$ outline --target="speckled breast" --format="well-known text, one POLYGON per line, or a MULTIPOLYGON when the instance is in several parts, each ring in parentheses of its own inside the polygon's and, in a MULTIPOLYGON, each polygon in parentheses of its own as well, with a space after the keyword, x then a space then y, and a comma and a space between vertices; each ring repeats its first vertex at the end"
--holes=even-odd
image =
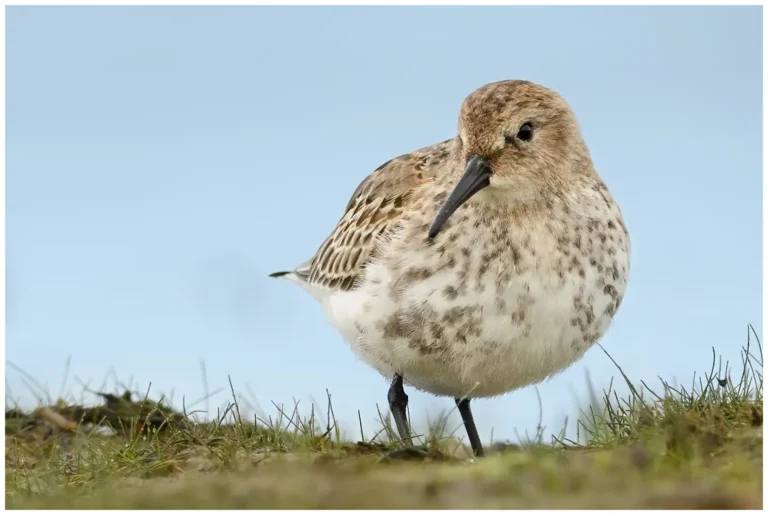
POLYGON ((360 356, 386 376, 400 372, 408 384, 437 394, 483 396, 495 395, 548 378, 574 362, 605 333, 624 295, 629 267, 629 239, 618 208, 595 191, 581 202, 577 209, 566 207, 547 218, 518 220, 513 224, 499 224, 498 219, 464 210, 434 243, 425 247, 417 227, 407 228, 391 240, 379 260, 370 265, 359 294, 360 311, 348 315, 355 318, 348 339, 360 356))

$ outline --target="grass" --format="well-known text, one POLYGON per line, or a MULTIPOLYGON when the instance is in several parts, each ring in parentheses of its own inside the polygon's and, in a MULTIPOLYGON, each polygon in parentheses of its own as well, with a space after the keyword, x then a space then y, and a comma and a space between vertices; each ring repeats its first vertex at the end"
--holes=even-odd
POLYGON ((712 369, 686 387, 675 387, 663 381, 657 390, 642 382, 636 385, 615 365, 630 394, 622 398, 612 386, 583 410, 574 441, 557 434, 545 439, 544 427, 520 445, 494 445, 485 459, 472 460, 465 444, 445 434, 445 419, 435 421, 420 439, 429 449, 426 459, 382 459, 387 452, 400 448, 388 417, 381 414, 380 429, 357 442, 342 442, 329 395, 325 413, 300 414, 297 405, 288 411, 278 406, 275 418, 245 420, 236 399, 211 422, 195 422, 191 414, 179 413, 147 396, 103 394, 103 405, 89 408, 58 403, 27 414, 17 409, 6 409, 6 507, 14 509, 45 508, 180 508, 306 508, 398 509, 403 508, 625 508, 714 509, 762 508, 762 347, 752 331, 743 350, 741 367, 736 373, 713 356, 712 369))

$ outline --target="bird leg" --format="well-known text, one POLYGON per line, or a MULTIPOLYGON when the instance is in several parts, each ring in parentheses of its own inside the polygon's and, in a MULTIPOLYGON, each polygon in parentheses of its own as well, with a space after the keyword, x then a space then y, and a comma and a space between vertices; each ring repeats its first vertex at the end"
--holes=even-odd
POLYGON ((410 432, 408 424, 406 411, 408 403, 408 397, 403 388, 403 377, 399 374, 395 374, 388 392, 388 398, 389 406, 396 424, 399 435, 405 445, 410 446, 411 442, 410 432))
POLYGON ((485 456, 482 444, 479 437, 470 408, 470 399, 466 398, 456 398, 455 401, 464 424, 473 452, 476 457, 481 457, 485 456))

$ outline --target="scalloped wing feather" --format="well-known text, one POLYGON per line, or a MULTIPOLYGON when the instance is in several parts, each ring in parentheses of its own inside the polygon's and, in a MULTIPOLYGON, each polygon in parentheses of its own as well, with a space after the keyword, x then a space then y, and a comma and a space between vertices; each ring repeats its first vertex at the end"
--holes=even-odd
POLYGON ((393 159, 378 168, 361 183, 353 194, 341 219, 334 230, 321 246, 311 261, 308 282, 330 289, 347 291, 355 288, 366 265, 376 257, 379 241, 391 235, 415 198, 421 194, 420 186, 431 182, 449 158, 453 140, 448 140, 393 159))

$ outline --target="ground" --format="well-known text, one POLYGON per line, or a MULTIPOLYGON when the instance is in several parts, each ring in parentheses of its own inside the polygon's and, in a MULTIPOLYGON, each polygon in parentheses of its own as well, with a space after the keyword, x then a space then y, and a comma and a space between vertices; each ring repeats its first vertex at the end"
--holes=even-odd
POLYGON ((617 376, 631 392, 623 398, 609 388, 599 405, 583 410, 577 441, 565 440, 562 435, 546 438, 544 429, 522 445, 494 444, 485 459, 472 459, 466 446, 453 437, 443 436, 445 425, 437 424, 419 440, 427 450, 426 454, 402 449, 386 416, 381 419, 381 431, 357 442, 341 442, 329 398, 327 417, 281 411, 275 419, 243 421, 236 401, 214 422, 200 423, 144 396, 104 394, 104 405, 87 407, 58 404, 40 407, 32 413, 6 408, 6 507, 11 508, 306 508, 402 509, 407 508, 575 508, 762 509, 762 349, 753 337, 744 349, 742 366, 734 371, 719 365, 695 381, 690 389, 673 387, 666 383, 652 392, 645 383, 635 384, 617 367, 617 376))

